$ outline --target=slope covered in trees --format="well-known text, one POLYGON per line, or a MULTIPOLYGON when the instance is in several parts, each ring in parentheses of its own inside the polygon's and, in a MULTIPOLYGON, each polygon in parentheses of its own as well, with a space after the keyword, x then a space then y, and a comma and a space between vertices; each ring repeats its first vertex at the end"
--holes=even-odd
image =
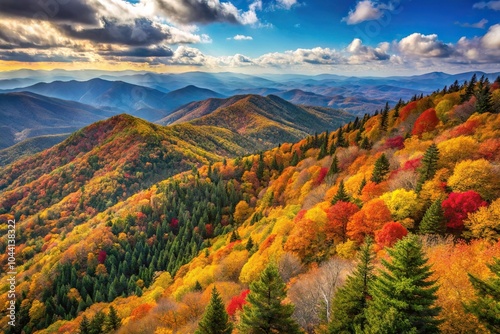
MULTIPOLYGON (((57 216, 44 236, 31 243, 21 241, 19 313, 27 332, 54 333, 76 332, 84 317, 92 320, 99 311, 108 314, 112 305, 122 320, 118 333, 194 333, 198 328, 215 286, 226 308, 231 305, 229 317, 235 328, 248 328, 244 310, 254 310, 260 299, 254 297, 265 268, 275 265, 286 288, 278 283, 284 310, 293 310, 292 319, 307 333, 326 332, 351 315, 374 331, 382 325, 376 321, 378 312, 385 312, 388 323, 397 318, 404 330, 420 332, 430 329, 448 333, 485 332, 488 326, 479 303, 489 302, 490 295, 475 295, 484 282, 497 282, 487 265, 500 255, 500 229, 498 223, 500 140, 500 84, 478 79, 476 84, 454 85, 426 97, 419 97, 353 121, 334 131, 311 136, 293 144, 285 143, 269 151, 221 161, 190 170, 162 181, 81 221, 77 227, 64 231, 57 216), (369 302, 365 304, 356 296, 356 311, 337 314, 336 290, 345 283, 362 286, 369 302), (363 247, 364 260, 370 259, 368 283, 346 278, 353 269, 352 260, 367 237, 374 237, 373 256, 363 247), (390 294, 391 305, 384 305, 381 284, 390 275, 395 286, 403 285, 405 294, 418 293, 425 297, 419 305, 390 294), (489 111, 485 111, 475 95, 484 94, 485 84, 488 88, 489 111), (439 122, 431 126, 420 125, 429 113, 432 107, 439 122), (406 306, 419 309, 419 319, 405 311, 406 306), (464 268, 475 278, 472 285, 464 268)), ((27 228, 40 229, 48 224, 43 214, 41 223, 27 213, 20 221, 33 221, 27 228)), ((12 182, 28 185, 21 175, 12 182)))

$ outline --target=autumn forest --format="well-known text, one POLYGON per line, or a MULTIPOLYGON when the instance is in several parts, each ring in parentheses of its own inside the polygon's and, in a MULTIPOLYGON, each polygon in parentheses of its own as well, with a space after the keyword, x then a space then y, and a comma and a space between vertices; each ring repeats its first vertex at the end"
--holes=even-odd
MULTIPOLYGON (((2 313, 0 324, 6 334, 21 333, 159 333, 500 333, 500 77, 493 81, 474 75, 464 82, 457 81, 428 95, 416 94, 411 98, 359 116, 331 109, 297 106, 271 95, 265 98, 250 95, 230 101, 210 101, 213 110, 195 108, 202 117, 164 126, 122 113, 81 128, 55 146, 17 159, 0 169, 0 234, 7 235, 7 219, 17 221, 16 252, 16 326, 8 326, 6 312, 2 313), (304 124, 322 124, 308 135, 304 124)), ((7 305, 9 287, 2 269, 0 305, 7 305)), ((7 265, 7 239, 0 239, 0 264, 7 265)))

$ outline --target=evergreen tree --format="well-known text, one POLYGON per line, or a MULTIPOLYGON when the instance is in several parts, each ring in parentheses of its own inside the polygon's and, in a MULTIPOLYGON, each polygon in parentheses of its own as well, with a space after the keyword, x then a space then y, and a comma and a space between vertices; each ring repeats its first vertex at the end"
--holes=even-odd
POLYGON ((117 330, 121 325, 121 319, 119 318, 115 309, 112 305, 104 323, 105 332, 111 332, 117 330))
POLYGON ((231 334, 233 327, 229 321, 229 317, 225 309, 224 304, 215 286, 212 291, 211 299, 199 324, 198 323, 198 328, 195 334, 231 334))
POLYGON ((105 314, 100 311, 94 315, 94 316, 90 322, 89 327, 89 334, 101 334, 103 331, 103 326, 105 318, 105 314))
POLYGON ((331 202, 331 204, 334 204, 338 202, 339 201, 348 202, 350 201, 350 197, 346 192, 343 180, 341 180, 339 186, 338 190, 336 194, 333 198, 331 202))
POLYGON ((290 164, 291 166, 295 166, 297 165, 299 161, 299 157, 296 151, 294 151, 291 159, 290 164))
POLYGON ((476 74, 474 73, 472 77, 470 82, 466 85, 465 91, 460 97, 460 103, 468 102, 474 93, 475 87, 477 80, 476 74))
POLYGON ((246 250, 250 252, 253 248, 254 247, 254 243, 252 237, 250 236, 248 240, 245 249, 246 247, 246 250))
POLYGON ((441 205, 442 201, 441 199, 436 199, 426 211, 422 220, 419 226, 419 230, 421 234, 441 234, 445 232, 445 225, 444 212, 441 205))
POLYGON ((465 305, 465 309, 476 316, 483 325, 491 331, 491 333, 500 333, 500 258, 496 258, 492 264, 488 265, 489 268, 495 276, 487 280, 482 280, 470 274, 468 274, 471 283, 476 291, 477 299, 465 305))
POLYGON ((437 170, 437 166, 439 158, 439 150, 436 144, 432 144, 426 151, 421 162, 422 166, 418 169, 419 177, 417 182, 416 191, 420 192, 423 185, 426 181, 433 178, 437 170))
POLYGON ((83 315, 82 321, 80 322, 79 331, 80 334, 90 334, 90 324, 86 315, 83 315))
POLYGON ((478 89, 476 93, 475 92, 476 100, 476 111, 479 113, 483 113, 491 111, 492 107, 492 95, 490 91, 490 86, 487 79, 485 81, 481 81, 478 85, 478 89))
POLYGON ((367 150, 369 150, 371 147, 371 145, 367 137, 364 137, 360 145, 360 148, 367 150))
POLYGON ((388 123, 388 116, 390 108, 388 103, 387 101, 384 109, 381 114, 380 126, 383 131, 387 131, 388 123))
POLYGON ((366 313, 367 323, 366 333, 376 333, 397 334, 410 333, 415 334, 420 333, 424 334, 439 333, 438 325, 442 322, 436 318, 440 312, 440 307, 433 306, 437 298, 435 294, 438 288, 435 281, 428 281, 432 273, 423 252, 421 240, 415 235, 410 235, 397 242, 393 248, 387 249, 392 261, 381 260, 386 270, 380 272, 374 281, 369 291, 372 297, 366 313))
POLYGON ((335 295, 332 305, 332 310, 333 318, 328 327, 328 333, 332 334, 341 333, 350 333, 363 332, 366 324, 366 320, 365 313, 370 296, 368 292, 369 285, 372 281, 374 277, 373 272, 374 267, 373 263, 375 256, 372 250, 373 240, 368 237, 358 253, 358 263, 356 268, 352 274, 347 278, 345 285, 338 289, 335 295))
POLYGON ((339 147, 347 147, 348 145, 348 144, 344 138, 342 127, 339 127, 337 135, 337 139, 336 146, 339 147))
POLYGON ((337 173, 340 172, 338 165, 338 159, 336 155, 333 158, 333 159, 328 172, 328 175, 332 175, 337 173))
POLYGON ((372 182, 378 183, 382 182, 389 171, 390 164, 385 154, 382 154, 376 161, 374 165, 374 168, 371 179, 372 182))
POLYGON ((199 281, 197 280, 195 283, 195 285, 193 289, 195 291, 201 291, 199 292, 203 291, 203 289, 199 281))
POLYGON ((247 334, 274 333, 285 333, 290 334, 301 333, 298 325, 291 317, 295 307, 291 304, 283 304, 282 302, 286 295, 286 286, 281 277, 276 266, 271 264, 264 269, 259 278, 250 285, 250 292, 247 297, 248 304, 244 305, 239 326, 239 332, 247 334))

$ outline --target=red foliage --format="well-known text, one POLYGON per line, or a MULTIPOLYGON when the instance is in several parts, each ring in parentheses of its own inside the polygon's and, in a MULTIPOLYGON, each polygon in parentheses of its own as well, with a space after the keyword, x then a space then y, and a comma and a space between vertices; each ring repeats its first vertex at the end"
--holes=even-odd
POLYGON ((325 232, 328 240, 338 240, 344 243, 347 239, 347 225, 349 221, 354 214, 359 211, 358 206, 352 203, 348 202, 339 201, 333 205, 327 210, 327 214, 328 220, 325 227, 325 232))
POLYGON ((437 125, 439 124, 439 120, 436 114, 436 112, 434 108, 430 108, 423 112, 417 119, 415 123, 412 131, 412 135, 417 135, 419 136, 424 133, 427 132, 434 130, 437 125))
POLYGON ((247 303, 246 298, 250 291, 248 288, 247 290, 243 290, 240 295, 234 296, 230 301, 226 309, 227 312, 229 316, 234 317, 235 313, 238 311, 242 310, 243 306, 247 303))
POLYGON ((209 237, 213 236, 214 229, 212 224, 206 224, 205 227, 206 232, 206 236, 209 237))
POLYGON ((107 253, 103 250, 101 250, 98 255, 98 261, 101 265, 102 264, 105 262, 107 255, 107 253))
POLYGON ((406 171, 407 170, 416 170, 420 165, 422 157, 418 157, 420 158, 417 158, 406 161, 402 169, 402 170, 406 171))
POLYGON ((326 176, 328 172, 328 168, 324 167, 322 167, 319 172, 317 177, 314 182, 314 186, 315 184, 316 186, 321 184, 326 176))
POLYGON ((170 223, 170 227, 173 228, 177 228, 178 226, 179 220, 176 218, 172 218, 170 223))
POLYGON ((303 209, 301 210, 297 213, 297 214, 295 218, 295 222, 299 222, 304 216, 307 212, 307 210, 303 209))
POLYGON ((274 241, 276 238, 276 234, 271 234, 263 241, 260 247, 260 251, 262 251, 269 247, 274 241))
POLYGON ((460 125, 459 125, 452 130, 450 132, 451 137, 457 137, 463 135, 470 135, 474 134, 477 127, 480 123, 479 120, 469 119, 464 123, 460 125))
POLYGON ((147 315, 147 314, 154 306, 154 304, 150 303, 147 303, 140 305, 134 309, 131 313, 131 316, 136 319, 140 319, 147 315))
POLYGON ((406 236, 408 233, 407 229, 398 222, 388 222, 379 230, 375 232, 375 240, 379 248, 382 249, 385 247, 391 247, 399 240, 406 236))
POLYGON ((397 137, 388 138, 385 143, 385 148, 390 149, 394 149, 394 148, 399 150, 404 148, 404 140, 405 140, 403 136, 395 136, 397 137))
POLYGON ((487 206, 487 202, 485 202, 477 192, 471 190, 461 193, 451 193, 446 200, 442 201, 442 207, 444 211, 444 215, 447 221, 447 227, 451 229, 460 230, 462 229, 464 225, 463 221, 467 218, 468 214, 477 211, 480 207, 487 206))
POLYGON ((400 110, 399 115, 400 119, 403 121, 407 119, 410 114, 416 110, 417 106, 417 102, 415 101, 412 102, 408 104, 400 110))

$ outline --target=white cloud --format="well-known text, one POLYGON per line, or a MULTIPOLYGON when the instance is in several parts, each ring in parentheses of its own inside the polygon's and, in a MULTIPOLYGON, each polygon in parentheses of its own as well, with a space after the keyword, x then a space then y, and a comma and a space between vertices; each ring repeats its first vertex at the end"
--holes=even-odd
POLYGON ((278 5, 283 8, 288 10, 292 7, 297 4, 297 0, 277 0, 278 5))
POLYGON ((482 44, 487 48, 500 50, 500 24, 497 24, 490 27, 487 33, 483 36, 482 40, 482 44))
POLYGON ((227 39, 239 40, 237 41, 242 40, 253 40, 253 37, 249 36, 242 35, 238 34, 231 38, 229 38, 227 39))
POLYGON ((380 44, 375 48, 364 45, 360 39, 355 38, 349 45, 345 50, 351 54, 348 58, 350 64, 361 64, 366 63, 372 61, 381 61, 390 59, 390 55, 386 53, 390 49, 390 44, 386 42, 380 44))
POLYGON ((350 11, 347 17, 341 19, 350 25, 357 24, 366 21, 371 20, 375 20, 381 17, 383 13, 379 7, 374 1, 370 0, 365 0, 358 2, 355 9, 350 11))
POLYGON ((418 33, 414 33, 402 39, 398 44, 399 49, 402 54, 412 56, 435 58, 433 57, 446 57, 450 56, 453 51, 452 46, 444 43, 438 40, 437 34, 425 35, 418 33))
POLYGON ((486 8, 498 11, 500 11, 500 1, 492 1, 484 2, 484 1, 482 2, 474 3, 473 8, 478 9, 484 9, 486 8))
POLYGON ((457 22, 456 24, 458 24, 463 27, 468 27, 473 28, 484 29, 489 21, 486 19, 482 19, 476 23, 471 24, 469 23, 461 23, 457 22))

